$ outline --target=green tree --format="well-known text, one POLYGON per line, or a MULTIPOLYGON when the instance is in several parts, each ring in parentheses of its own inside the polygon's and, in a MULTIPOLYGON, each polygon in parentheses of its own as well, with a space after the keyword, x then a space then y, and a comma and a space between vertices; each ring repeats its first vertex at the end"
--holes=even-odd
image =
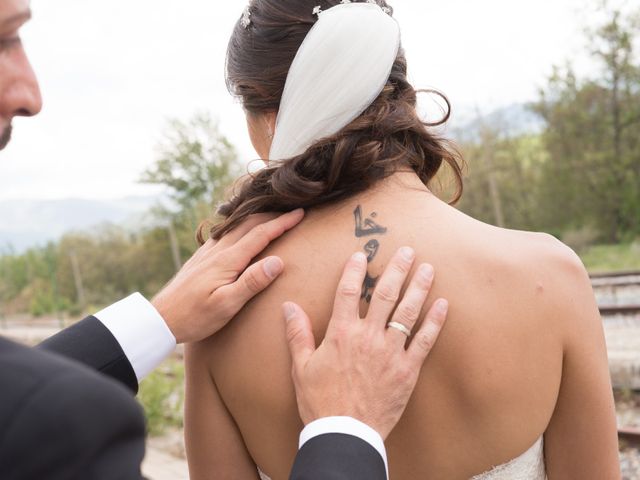
POLYGON ((154 209, 153 213, 159 224, 166 226, 160 234, 168 239, 171 259, 174 271, 178 269, 183 260, 191 255, 195 248, 194 233, 201 221, 210 218, 214 207, 223 199, 226 190, 240 173, 239 163, 235 147, 220 133, 218 124, 205 114, 198 114, 186 123, 176 120, 170 121, 170 128, 158 148, 159 158, 154 165, 143 174, 141 182, 165 186, 175 205, 168 208, 161 206, 154 209))
POLYGON ((461 148, 469 165, 469 174, 465 181, 465 193, 460 204, 461 209, 477 219, 499 226, 516 229, 535 230, 543 228, 538 200, 539 196, 541 171, 548 158, 546 151, 539 135, 527 134, 512 136, 505 134, 499 125, 490 125, 479 118, 480 131, 477 139, 462 142, 461 148))
POLYGON ((551 161, 545 163, 540 200, 542 209, 546 212, 545 224, 557 229, 593 227, 599 231, 603 239, 614 243, 640 233, 640 141, 637 136, 640 129, 640 66, 634 44, 640 36, 639 12, 625 15, 619 10, 608 8, 605 1, 601 12, 605 19, 602 24, 588 31, 589 51, 600 67, 600 73, 596 78, 578 79, 570 65, 555 70, 534 109, 548 122, 544 140, 551 161))
POLYGON ((171 121, 170 128, 163 141, 158 148, 159 158, 155 164, 143 174, 141 181, 145 183, 163 185, 167 187, 172 198, 183 211, 193 211, 201 203, 212 205, 221 200, 225 190, 239 173, 236 148, 219 132, 218 124, 205 114, 199 114, 186 123, 176 120, 171 121))

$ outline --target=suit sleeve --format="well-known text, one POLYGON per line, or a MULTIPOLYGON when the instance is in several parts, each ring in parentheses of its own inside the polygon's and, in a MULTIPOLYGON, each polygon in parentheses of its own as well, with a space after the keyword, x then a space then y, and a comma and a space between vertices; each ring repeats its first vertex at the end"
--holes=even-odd
POLYGON ((306 442, 299 451, 290 476, 290 480, 386 480, 387 476, 384 461, 381 455, 371 444, 356 436, 336 433, 331 433, 317 436, 306 442))
POLYGON ((40 347, 71 358, 118 380, 135 393, 138 389, 138 383, 160 364, 175 348, 176 340, 164 320, 153 306, 140 294, 136 293, 114 304, 43 342, 40 347))
POLYGON ((79 362, 117 380, 126 386, 135 394, 138 390, 138 382, 133 368, 118 341, 106 326, 94 316, 90 316, 72 326, 65 329, 41 343, 38 348, 62 355, 79 362))

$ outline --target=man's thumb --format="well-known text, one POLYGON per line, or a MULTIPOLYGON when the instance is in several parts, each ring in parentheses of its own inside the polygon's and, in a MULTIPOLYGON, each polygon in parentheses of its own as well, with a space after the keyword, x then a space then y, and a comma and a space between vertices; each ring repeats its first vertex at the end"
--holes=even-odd
POLYGON ((291 302, 287 302, 283 304, 283 311, 286 323, 286 335, 289 348, 295 369, 303 369, 310 357, 315 352, 315 341, 312 330, 310 320, 301 307, 291 302))

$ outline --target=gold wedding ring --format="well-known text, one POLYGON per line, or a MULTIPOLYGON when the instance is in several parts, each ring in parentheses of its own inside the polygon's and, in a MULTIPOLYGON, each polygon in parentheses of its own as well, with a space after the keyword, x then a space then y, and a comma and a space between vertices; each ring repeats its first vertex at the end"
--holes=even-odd
POLYGON ((411 335, 411 331, 404 325, 400 323, 396 322, 389 322, 387 325, 388 328, 393 328, 401 332, 408 337, 412 336, 411 335))

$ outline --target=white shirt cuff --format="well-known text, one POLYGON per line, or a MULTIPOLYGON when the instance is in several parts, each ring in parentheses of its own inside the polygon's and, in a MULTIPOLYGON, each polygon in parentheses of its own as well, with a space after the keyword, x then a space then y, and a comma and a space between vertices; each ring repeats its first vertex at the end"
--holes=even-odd
POLYGON ((336 433, 350 435, 360 438, 375 448, 382 457, 384 462, 387 478, 389 478, 387 456, 386 451, 382 437, 373 429, 364 423, 350 417, 325 417, 317 420, 308 424, 303 430, 300 435, 299 442, 299 449, 311 439, 324 434, 336 433))
POLYGON ((119 343, 132 366, 139 382, 143 379, 163 361, 176 348, 176 340, 158 311, 140 293, 136 293, 108 307, 94 315, 99 320, 109 329, 119 343))

